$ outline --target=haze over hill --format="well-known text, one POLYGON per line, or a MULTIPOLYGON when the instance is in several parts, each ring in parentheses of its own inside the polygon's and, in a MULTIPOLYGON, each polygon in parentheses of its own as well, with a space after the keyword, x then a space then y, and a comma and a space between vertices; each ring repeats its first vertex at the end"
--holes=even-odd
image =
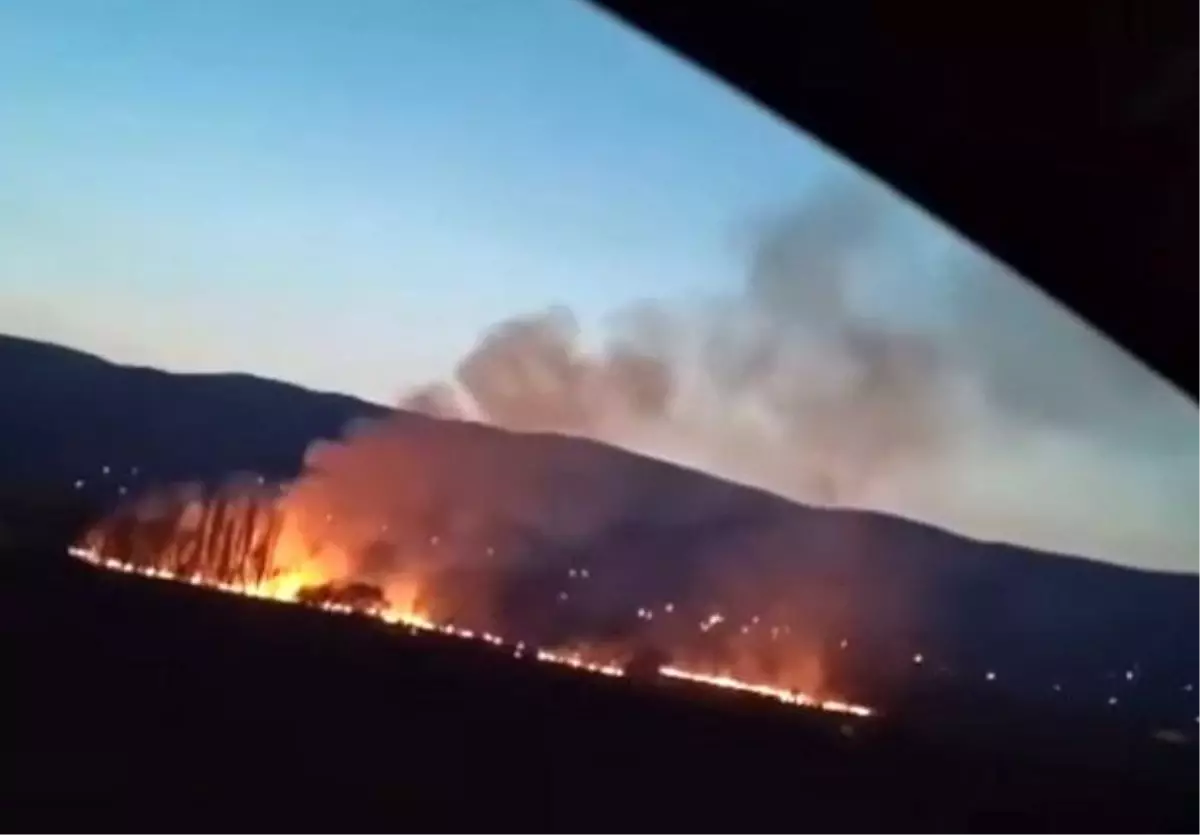
POLYGON ((0 162, 0 330, 67 344, 125 362, 183 371, 240 370, 385 402, 430 378, 450 383, 493 423, 513 429, 558 429, 678 462, 805 502, 883 510, 969 534, 1146 567, 1193 570, 1199 553, 1196 406, 940 224, 812 141, 653 44, 579 4, 532 0, 509 7, 480 1, 467 16, 444 4, 302 4, 285 17, 232 0, 213 0, 183 15, 150 0, 130 0, 119 14, 67 14, 40 0, 6 5, 0 13, 0 75, 25 81, 0 103, 0 124, 12 124, 0 162))
POLYGON ((617 311, 597 340, 564 307, 508 318, 484 333, 448 378, 403 402, 436 414, 463 414, 504 428, 587 437, 811 504, 876 510, 934 523, 971 536, 1140 566, 1195 570, 1200 541, 1195 519, 1199 428, 1194 404, 1118 348, 997 265, 964 248, 936 268, 952 297, 952 314, 941 326, 909 321, 875 305, 868 290, 905 252, 890 244, 893 205, 861 183, 833 181, 757 235, 742 286, 698 301, 647 300, 617 311))
POLYGON ((1048 699, 1062 686, 1083 702, 1101 709, 1109 697, 1177 717, 1193 711, 1197 620, 1197 576, 1146 573, 1006 546, 976 543, 930 527, 870 513, 809 508, 591 442, 558 436, 508 433, 484 426, 388 412, 372 404, 245 376, 187 376, 119 366, 62 348, 7 338, 0 341, 0 372, 14 395, 0 406, 3 451, 11 480, 74 489, 108 503, 152 485, 200 479, 214 485, 241 471, 285 479, 298 473, 306 457, 319 495, 329 482, 338 486, 336 501, 367 519, 402 518, 417 537, 435 534, 480 550, 486 541, 515 555, 514 592, 529 603, 518 608, 532 618, 551 610, 568 567, 589 566, 600 581, 589 604, 602 614, 628 615, 635 607, 674 600, 719 603, 732 622, 768 610, 805 629, 818 655, 831 656, 848 637, 855 650, 829 662, 829 675, 855 678, 867 667, 874 676, 910 682, 919 653, 929 674, 969 685, 985 682, 984 673, 999 671, 1003 686, 1048 699), (349 442, 331 444, 350 424, 349 442))

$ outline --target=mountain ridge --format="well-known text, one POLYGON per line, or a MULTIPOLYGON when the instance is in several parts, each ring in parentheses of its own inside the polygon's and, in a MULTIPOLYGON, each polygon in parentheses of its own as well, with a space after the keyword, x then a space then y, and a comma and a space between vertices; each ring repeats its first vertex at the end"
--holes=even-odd
MULTIPOLYGON (((941 659, 975 682, 991 665, 1047 693, 1052 675, 1089 683, 1089 699, 1101 704, 1126 665, 1159 676, 1172 713, 1195 711, 1178 687, 1195 681, 1198 576, 1192 574, 1151 571, 966 537, 925 523, 868 511, 812 507, 593 441, 557 435, 527 435, 400 412, 361 400, 243 374, 181 374, 122 365, 59 346, 0 336, 0 377, 10 395, 0 405, 0 459, 8 462, 7 483, 90 496, 103 503, 156 484, 195 481, 217 485, 240 471, 280 480, 295 476, 314 440, 335 441, 365 422, 390 414, 399 432, 398 460, 422 474, 419 502, 431 525, 482 523, 491 531, 509 532, 518 545, 605 565, 624 579, 608 592, 614 605, 639 605, 630 595, 699 584, 751 599, 774 577, 791 577, 787 593, 825 644, 852 631, 870 673, 908 677, 914 652, 941 659)), ((554 581, 533 571, 528 582, 541 591, 554 581)))
MULTIPOLYGON (((313 435, 314 439, 338 440, 345 428, 355 422, 400 415, 419 420, 437 420, 348 394, 312 388, 299 384, 240 371, 198 372, 176 372, 149 366, 121 363, 81 349, 27 338, 0 334, 0 376, 10 381, 14 358, 18 361, 41 351, 45 356, 89 363, 112 372, 131 372, 149 377, 186 383, 229 386, 244 390, 254 387, 273 390, 310 403, 326 402, 330 411, 344 410, 346 423, 332 431, 313 435)), ((1012 548, 1046 556, 1148 574, 1182 578, 1200 577, 1200 572, 1121 565, 1086 555, 1047 549, 999 539, 987 539, 953 530, 922 520, 868 509, 805 504, 781 497, 764 489, 725 479, 690 466, 639 454, 601 441, 548 432, 524 433, 529 438, 560 439, 576 445, 598 447, 700 477, 710 479, 787 505, 825 513, 861 515, 915 526, 987 547, 1012 548)), ((515 434, 488 426, 486 431, 515 434)), ((0 419, 8 419, 10 415, 0 412, 0 419)))

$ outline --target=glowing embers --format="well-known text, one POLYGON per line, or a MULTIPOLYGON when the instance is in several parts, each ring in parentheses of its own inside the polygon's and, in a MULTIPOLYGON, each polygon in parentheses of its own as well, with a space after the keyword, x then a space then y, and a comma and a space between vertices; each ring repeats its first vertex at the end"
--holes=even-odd
MULTIPOLYGON (((502 637, 491 632, 473 630, 448 623, 438 623, 418 613, 383 606, 377 590, 371 591, 327 583, 313 586, 303 583, 303 576, 283 575, 286 582, 277 577, 257 584, 213 579, 198 573, 184 575, 155 565, 143 565, 102 557, 94 550, 72 546, 68 551, 72 556, 104 569, 167 581, 181 582, 230 593, 313 607, 330 612, 368 616, 398 628, 407 628, 411 633, 430 632, 488 644, 506 650, 516 659, 532 658, 538 661, 590 673, 612 677, 624 677, 627 671, 618 663, 589 661, 582 653, 529 648, 522 642, 510 644, 502 637)), ((662 676, 769 698, 785 704, 863 717, 874 715, 870 708, 835 700, 819 700, 805 694, 768 685, 747 682, 728 676, 710 674, 674 666, 660 666, 656 671, 662 676)))
POLYGON ((620 666, 612 663, 606 664, 591 662, 584 659, 579 653, 558 653, 547 650, 537 650, 535 657, 539 661, 561 665, 593 673, 616 677, 621 677, 625 675, 624 669, 620 666))
POLYGON ((870 708, 837 700, 818 700, 804 693, 789 690, 768 685, 745 682, 729 676, 706 674, 671 666, 664 666, 659 669, 659 673, 664 676, 735 691, 749 693, 779 701, 787 704, 864 717, 870 716, 874 713, 870 708))

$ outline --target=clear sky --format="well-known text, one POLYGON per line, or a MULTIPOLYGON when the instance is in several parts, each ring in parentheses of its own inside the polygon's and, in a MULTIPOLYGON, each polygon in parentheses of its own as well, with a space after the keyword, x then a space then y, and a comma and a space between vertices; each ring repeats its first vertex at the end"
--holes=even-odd
POLYGON ((730 233, 752 212, 798 197, 825 163, 786 130, 592 13, 559 0, 279 0, 222 0, 178 3, 30 0, 4 4, 0 13, 0 108, 4 290, 75 338, 84 327, 93 344, 124 358, 210 368, 254 367, 278 376, 389 398, 409 374, 428 376, 427 363, 446 363, 502 312, 535 308, 554 298, 588 312, 653 288, 670 291, 736 276, 730 233), (227 295, 236 295, 255 332, 221 323, 227 295))
MULTIPOLYGON (((819 145, 615 22, 569 0, 11 0, 0 5, 0 331, 62 342, 124 361, 184 370, 243 370, 386 401, 412 383, 445 375, 490 324, 514 314, 566 303, 587 323, 634 299, 733 292, 745 279, 749 231, 763 216, 804 202, 828 180, 851 170, 819 145)), ((972 485, 1003 481, 1003 496, 985 491, 970 513, 950 512, 925 490, 925 515, 962 529, 1049 545, 1060 540, 1022 532, 1028 514, 1055 514, 1052 500, 1035 495, 1059 455, 1058 484, 1094 483, 1120 497, 1125 518, 1114 521, 1109 499, 1064 505, 1061 518, 1096 531, 1078 546, 1098 556, 1140 564, 1195 570, 1197 557, 1196 411, 1185 399, 1155 388, 1156 417, 1100 444, 1094 432, 1025 469, 993 448, 972 458, 972 485)), ((904 252, 864 290, 868 307, 902 319, 953 325, 944 262, 949 254, 982 259, 935 221, 889 197, 904 252)))

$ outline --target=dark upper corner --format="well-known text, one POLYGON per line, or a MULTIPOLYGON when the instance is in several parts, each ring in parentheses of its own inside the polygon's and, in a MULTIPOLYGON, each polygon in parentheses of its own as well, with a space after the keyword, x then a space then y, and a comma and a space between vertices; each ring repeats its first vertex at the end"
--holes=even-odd
POLYGON ((1147 4, 1118 0, 1066 0, 1053 4, 876 4, 858 0, 835 4, 791 3, 781 0, 698 3, 656 0, 595 0, 607 9, 700 64, 880 177, 1007 263, 1195 398, 1197 391, 1197 198, 1197 6, 1184 0, 1147 4))

